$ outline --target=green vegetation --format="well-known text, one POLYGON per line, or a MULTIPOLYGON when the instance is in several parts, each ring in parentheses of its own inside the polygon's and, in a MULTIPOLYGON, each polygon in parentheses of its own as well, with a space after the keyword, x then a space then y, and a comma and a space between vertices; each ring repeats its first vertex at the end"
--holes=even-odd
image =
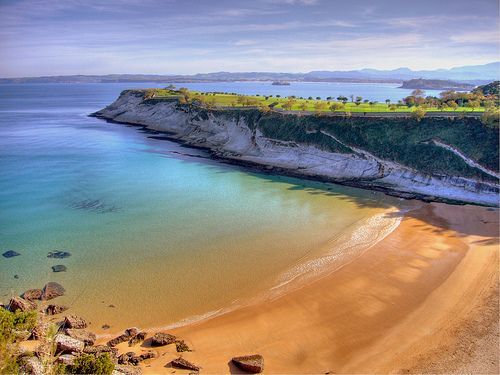
POLYGON ((86 374, 107 375, 112 373, 115 366, 107 352, 97 356, 90 354, 83 354, 79 356, 75 359, 74 364, 69 368, 69 372, 73 374, 86 374))
POLYGON ((19 366, 17 359, 19 352, 19 341, 27 338, 35 326, 37 321, 37 315, 35 311, 25 312, 17 311, 14 313, 0 307, 0 373, 2 374, 17 373, 19 366))
POLYGON ((415 118, 421 118, 430 112, 460 112, 484 112, 487 108, 496 107, 498 102, 498 95, 475 91, 468 93, 450 90, 442 92, 439 97, 425 96, 425 92, 419 89, 414 90, 412 94, 393 104, 388 98, 382 103, 375 101, 369 101, 359 96, 355 97, 351 95, 350 100, 345 96, 338 96, 335 101, 331 96, 325 99, 317 97, 316 99, 291 96, 283 98, 278 95, 241 95, 234 93, 191 91, 185 88, 175 89, 170 87, 163 89, 147 89, 144 98, 148 100, 178 100, 180 104, 196 104, 211 109, 219 107, 226 108, 234 108, 249 107, 258 108, 264 113, 272 110, 291 111, 321 114, 332 113, 344 114, 353 113, 361 113, 365 114, 374 113, 403 113, 411 114, 416 111, 415 118))

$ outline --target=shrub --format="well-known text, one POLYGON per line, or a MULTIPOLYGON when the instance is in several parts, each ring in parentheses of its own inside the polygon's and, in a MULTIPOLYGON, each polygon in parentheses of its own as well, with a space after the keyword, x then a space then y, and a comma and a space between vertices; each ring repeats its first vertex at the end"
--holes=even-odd
POLYGON ((105 353, 96 357, 96 356, 89 354, 84 354, 76 358, 73 365, 69 369, 71 374, 86 374, 107 375, 112 373, 114 369, 114 364, 108 354, 109 353, 105 353))

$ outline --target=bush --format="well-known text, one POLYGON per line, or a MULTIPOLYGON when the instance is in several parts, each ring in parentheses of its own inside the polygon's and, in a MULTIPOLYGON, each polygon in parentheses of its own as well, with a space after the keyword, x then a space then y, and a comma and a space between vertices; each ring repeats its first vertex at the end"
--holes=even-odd
POLYGON ((93 355, 89 354, 84 354, 76 358, 73 365, 70 367, 69 372, 73 374, 94 374, 98 375, 111 374, 113 371, 115 366, 107 352, 97 357, 93 355))

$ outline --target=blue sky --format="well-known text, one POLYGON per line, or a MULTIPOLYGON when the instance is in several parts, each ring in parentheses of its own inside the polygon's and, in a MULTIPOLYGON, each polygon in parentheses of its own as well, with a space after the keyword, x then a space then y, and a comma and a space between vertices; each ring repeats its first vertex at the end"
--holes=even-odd
POLYGON ((166 74, 184 74, 219 71, 270 71, 303 72, 314 70, 346 70, 364 68, 392 69, 404 66, 414 69, 429 69, 486 63, 499 60, 498 0, 422 0, 418 1, 366 0, 249 0, 245 1, 185 0, 63 0, 0 0, 0 77, 70 74, 143 73, 166 74))

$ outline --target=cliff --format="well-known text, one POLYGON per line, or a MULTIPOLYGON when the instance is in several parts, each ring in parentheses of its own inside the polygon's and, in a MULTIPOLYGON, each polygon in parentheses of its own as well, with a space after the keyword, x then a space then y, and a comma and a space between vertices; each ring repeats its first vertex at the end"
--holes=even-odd
POLYGON ((281 173, 385 191, 389 194, 435 200, 462 202, 498 206, 499 180, 498 130, 486 127, 476 118, 425 118, 419 122, 408 117, 381 117, 303 116, 273 112, 262 113, 254 109, 220 109, 210 110, 193 105, 181 105, 175 99, 145 100, 143 90, 125 90, 114 103, 92 115, 117 122, 142 125, 155 130, 167 132, 171 138, 194 146, 208 148, 215 156, 241 163, 249 163, 263 166, 281 173))

